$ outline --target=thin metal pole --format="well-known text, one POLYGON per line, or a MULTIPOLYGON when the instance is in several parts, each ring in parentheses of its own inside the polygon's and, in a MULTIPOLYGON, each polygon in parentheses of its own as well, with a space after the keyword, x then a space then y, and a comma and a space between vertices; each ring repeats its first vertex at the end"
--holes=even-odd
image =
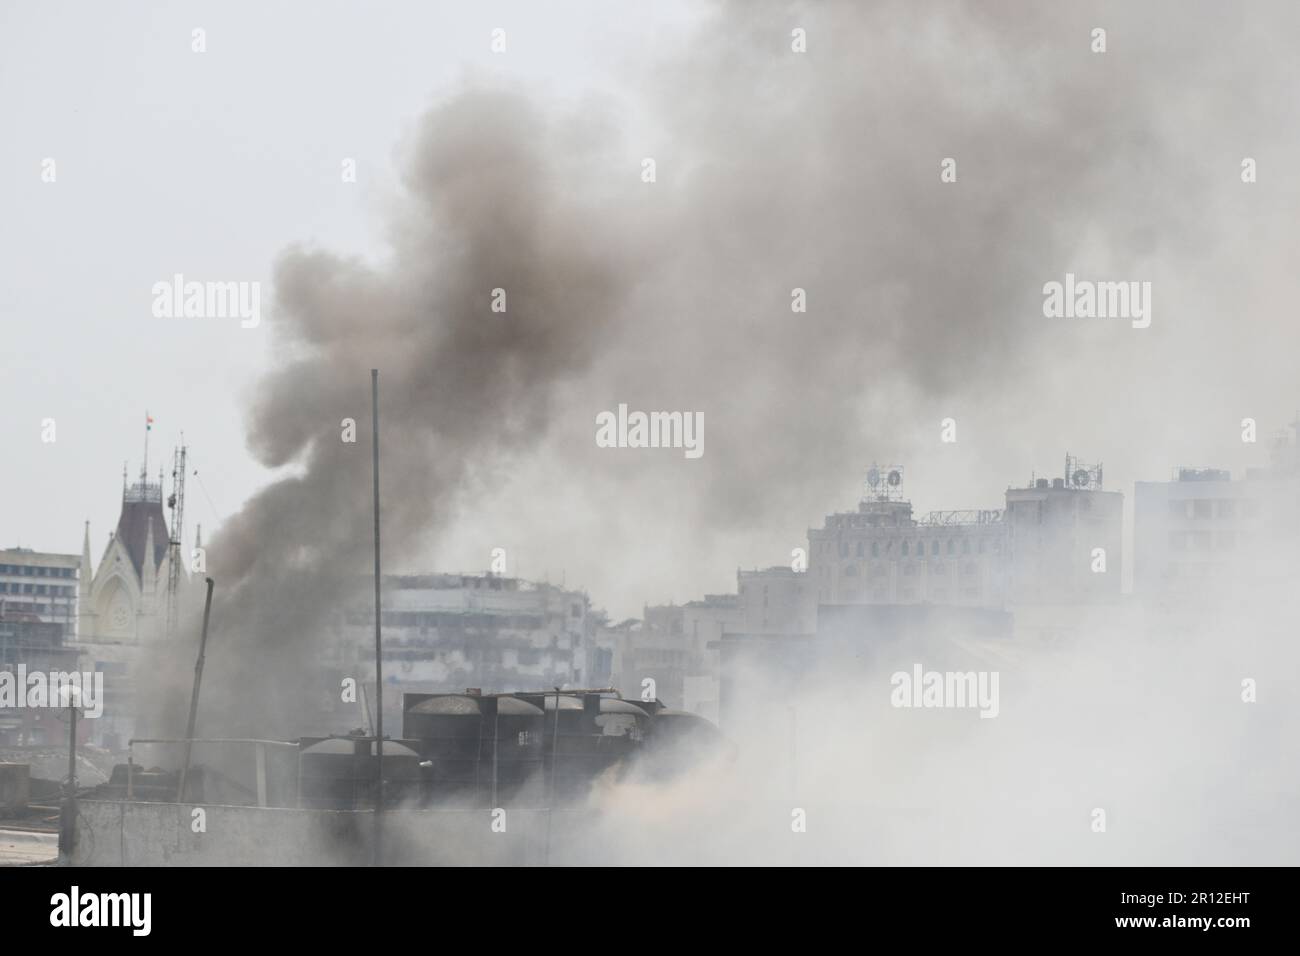
POLYGON ((379 448, 378 369, 372 369, 372 461, 374 517, 374 572, 376 685, 375 728, 377 755, 376 765, 377 781, 376 791, 374 865, 382 865, 382 813, 384 805, 383 746, 383 688, 381 629, 382 610, 381 605, 379 448))
POLYGON ((556 798, 556 786, 558 763, 558 750, 560 715, 560 688, 556 686, 555 691, 556 698, 554 727, 552 745, 551 792, 550 802, 553 808, 556 798))
POLYGON ((206 580, 206 593, 199 651, 195 667, 195 674, 186 735, 185 756, 178 786, 177 802, 184 801, 185 787, 191 761, 193 740, 196 726, 197 707, 204 664, 214 582, 209 576, 206 580))
POLYGON ((545 840, 545 852, 544 865, 549 865, 551 842, 552 819, 556 800, 556 777, 558 765, 558 751, 560 704, 560 689, 557 685, 555 689, 555 718, 553 726, 552 755, 550 781, 550 796, 547 817, 545 840))
POLYGON ((68 771, 69 793, 75 796, 76 778, 76 726, 78 701, 69 694, 70 735, 69 742, 69 767, 68 771))
POLYGON ((75 822, 77 813, 76 756, 77 707, 80 701, 69 694, 69 769, 64 801, 61 808, 58 849, 60 857, 65 864, 70 863, 75 847, 75 822))
POLYGON ((494 810, 498 805, 498 752, 499 730, 499 709, 501 700, 498 696, 496 703, 496 710, 494 716, 493 739, 492 793, 492 806, 494 810))

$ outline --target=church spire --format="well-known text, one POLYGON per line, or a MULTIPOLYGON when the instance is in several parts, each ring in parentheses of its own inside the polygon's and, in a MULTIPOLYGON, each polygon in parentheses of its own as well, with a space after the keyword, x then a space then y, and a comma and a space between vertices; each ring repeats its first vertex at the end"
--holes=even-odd
POLYGON ((86 600, 89 593, 93 572, 91 561, 89 526, 90 522, 86 520, 84 526, 83 548, 80 562, 79 577, 79 600, 86 600))

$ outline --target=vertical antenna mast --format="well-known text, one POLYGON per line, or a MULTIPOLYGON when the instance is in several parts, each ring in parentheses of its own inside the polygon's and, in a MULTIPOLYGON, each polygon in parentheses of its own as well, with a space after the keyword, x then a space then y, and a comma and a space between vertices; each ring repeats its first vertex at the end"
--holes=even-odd
POLYGON ((380 545, 379 434, 378 391, 378 369, 372 369, 372 443, 374 523, 374 573, 376 693, 375 716, 376 762, 375 837, 373 861, 375 866, 383 865, 383 828, 382 824, 385 795, 384 781, 383 690, 381 628, 382 620, 380 545))
POLYGON ((184 493, 187 452, 182 433, 180 446, 174 451, 173 480, 173 491, 168 500, 168 506, 172 509, 171 532, 169 542, 169 574, 167 596, 167 637, 172 638, 176 632, 179 615, 179 595, 182 558, 181 546, 183 530, 184 493))

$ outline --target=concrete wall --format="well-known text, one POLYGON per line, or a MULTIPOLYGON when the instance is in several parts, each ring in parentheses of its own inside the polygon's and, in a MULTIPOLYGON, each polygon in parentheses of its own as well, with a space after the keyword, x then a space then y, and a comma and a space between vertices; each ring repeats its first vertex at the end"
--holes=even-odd
POLYGON ((28 764, 0 763, 0 810, 11 811, 26 809, 29 801, 30 785, 30 768, 28 764))
MULTIPOLYGON (((372 813, 204 805, 206 832, 194 832, 195 805, 85 801, 81 802, 74 865, 91 866, 284 866, 365 865, 371 861, 375 819, 372 813)), ((579 834, 592 832, 590 812, 557 810, 549 823, 550 857, 546 810, 508 810, 504 832, 494 832, 491 810, 390 811, 384 815, 385 862, 392 865, 524 865, 576 863, 598 848, 579 834)))

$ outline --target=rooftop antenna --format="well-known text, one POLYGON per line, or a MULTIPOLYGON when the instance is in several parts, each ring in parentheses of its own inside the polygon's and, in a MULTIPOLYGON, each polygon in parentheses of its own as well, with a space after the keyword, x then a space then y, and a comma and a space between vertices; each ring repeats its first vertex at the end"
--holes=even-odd
POLYGON ((167 500, 168 507, 172 509, 171 530, 169 541, 169 573, 167 595, 167 635, 170 639, 176 632, 179 617, 180 579, 182 561, 181 548, 183 528, 184 495, 187 453, 182 431, 180 445, 174 452, 173 477, 173 491, 167 500))
POLYGON ((384 748, 383 727, 383 685, 381 631, 382 618, 381 601, 379 456, 378 369, 372 369, 372 467, 374 518, 374 569, 376 700, 375 705, 376 771, 375 838, 373 861, 376 866, 382 865, 382 827, 384 796, 383 757, 384 748))
POLYGON ((148 411, 146 409, 146 426, 144 446, 144 456, 142 461, 141 474, 141 485, 147 484, 148 454, 149 436, 153 420, 148 411))

